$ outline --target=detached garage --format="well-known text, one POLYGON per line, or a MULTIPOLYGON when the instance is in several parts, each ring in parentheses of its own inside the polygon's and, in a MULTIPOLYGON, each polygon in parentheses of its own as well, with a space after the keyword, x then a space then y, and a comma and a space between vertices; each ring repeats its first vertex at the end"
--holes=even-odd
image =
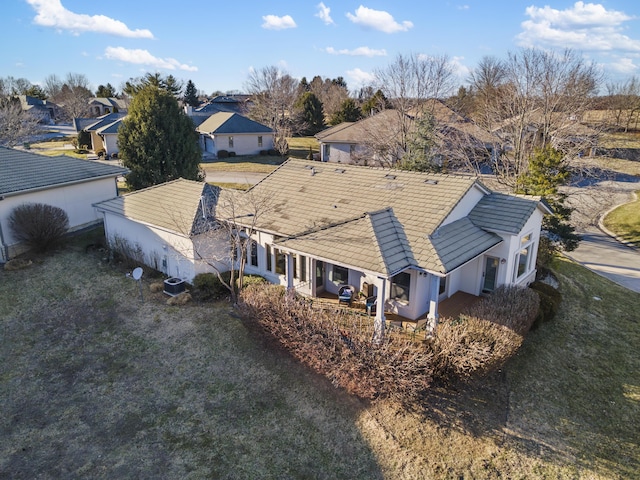
POLYGON ((41 203, 61 208, 67 213, 71 231, 98 223, 101 219, 92 204, 117 196, 117 177, 128 172, 125 168, 63 156, 50 157, 0 146, 0 262, 4 263, 24 250, 12 236, 8 223, 8 218, 15 207, 27 203, 41 203))

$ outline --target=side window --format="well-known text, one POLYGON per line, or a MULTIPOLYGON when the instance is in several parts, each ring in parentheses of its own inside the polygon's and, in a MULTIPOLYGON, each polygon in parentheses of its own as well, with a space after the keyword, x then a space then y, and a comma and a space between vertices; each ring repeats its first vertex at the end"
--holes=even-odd
POLYGON ((229 148, 233 148, 234 146, 234 140, 233 136, 229 136, 229 139, 228 144, 229 148))
POLYGON ((402 301, 407 302, 409 301, 410 293, 410 287, 411 275, 405 271, 394 276, 391 281, 391 289, 390 294, 391 298, 402 301))

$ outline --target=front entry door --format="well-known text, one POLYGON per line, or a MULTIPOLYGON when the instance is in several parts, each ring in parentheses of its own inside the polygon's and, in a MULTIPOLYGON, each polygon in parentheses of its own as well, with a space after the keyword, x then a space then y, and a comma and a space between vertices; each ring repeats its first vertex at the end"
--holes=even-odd
POLYGON ((315 276, 315 294, 316 296, 324 291, 325 279, 325 266, 324 262, 318 260, 316 261, 315 276))
POLYGON ((485 265, 483 277, 483 284, 482 293, 489 293, 493 291, 496 286, 498 266, 499 264, 499 259, 494 257, 485 257, 485 265))

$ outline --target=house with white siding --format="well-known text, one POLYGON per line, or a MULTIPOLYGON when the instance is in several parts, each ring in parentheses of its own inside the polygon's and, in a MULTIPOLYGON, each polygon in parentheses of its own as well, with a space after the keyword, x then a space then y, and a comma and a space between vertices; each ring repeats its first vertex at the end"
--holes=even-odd
POLYGON ((272 129, 237 113, 229 112, 216 112, 196 127, 199 137, 200 146, 205 154, 217 155, 219 151, 224 150, 233 155, 258 155, 262 151, 267 151, 274 148, 274 133, 272 129))
MULTIPOLYGON (((509 195, 492 191, 474 176, 447 175, 289 159, 247 192, 213 190, 206 184, 182 180, 171 182, 97 204, 96 208, 104 214, 107 236, 121 235, 142 246, 150 259, 155 258, 165 274, 191 280, 196 273, 211 271, 204 259, 206 248, 228 254, 209 257, 213 259, 229 259, 230 238, 210 235, 217 222, 231 221, 248 242, 245 273, 258 275, 310 297, 338 294, 341 287, 347 285, 367 297, 376 297, 376 320, 382 322, 387 312, 412 320, 426 317, 434 322, 438 319, 438 303, 460 291, 477 296, 488 293, 502 285, 527 285, 535 279, 537 254, 543 215, 551 211, 538 198, 509 195), (199 214, 210 220, 208 234, 193 229, 193 221, 199 214), (267 209, 258 215, 252 209, 252 199, 265 199, 267 209)), ((216 268, 227 270, 231 263, 220 262, 216 268)))
POLYGON ((63 156, 52 157, 0 146, 0 262, 5 262, 25 250, 13 236, 8 221, 13 208, 26 203, 41 203, 61 208, 67 213, 71 231, 98 223, 100 219, 92 204, 117 196, 117 177, 128 172, 125 168, 63 156))

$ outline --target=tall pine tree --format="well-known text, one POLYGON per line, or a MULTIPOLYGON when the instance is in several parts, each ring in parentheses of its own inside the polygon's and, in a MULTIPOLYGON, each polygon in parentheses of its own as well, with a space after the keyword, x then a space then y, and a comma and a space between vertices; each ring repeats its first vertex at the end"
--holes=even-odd
POLYGON ((188 80, 187 84, 186 84, 184 96, 183 100, 186 105, 193 107, 198 107, 199 103, 196 86, 191 80, 188 80))
POLYGON ((180 178, 199 180, 203 179, 199 166, 201 158, 201 152, 198 142, 198 136, 192 122, 180 108, 176 99, 168 90, 152 85, 147 85, 138 91, 131 102, 127 116, 123 121, 118 133, 119 154, 122 159, 123 165, 131 171, 126 177, 128 185, 135 190, 180 178))
POLYGON ((565 205, 566 195, 558 191, 559 187, 568 181, 570 173, 565 164, 565 155, 561 152, 548 145, 543 148, 536 148, 532 156, 529 160, 527 173, 519 177, 516 193, 541 196, 553 210, 553 214, 544 216, 542 227, 554 247, 567 251, 576 249, 581 238, 575 233, 575 229, 569 222, 573 210, 565 205))

